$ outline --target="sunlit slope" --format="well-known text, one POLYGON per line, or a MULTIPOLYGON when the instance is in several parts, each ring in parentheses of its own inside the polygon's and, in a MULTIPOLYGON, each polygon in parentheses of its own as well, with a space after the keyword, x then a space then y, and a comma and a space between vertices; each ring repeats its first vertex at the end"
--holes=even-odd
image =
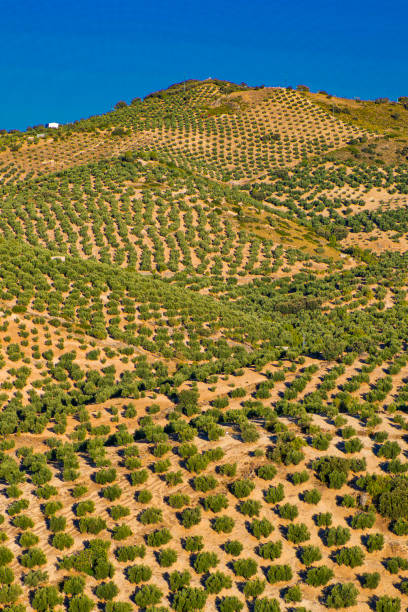
POLYGON ((364 133, 362 128, 345 123, 320 108, 299 92, 282 88, 253 89, 215 81, 191 82, 186 90, 181 86, 163 91, 101 116, 97 116, 62 127, 55 131, 37 129, 31 132, 5 136, 1 142, 3 150, 0 154, 0 169, 5 181, 14 182, 32 173, 36 175, 65 168, 92 160, 111 157, 132 148, 163 152, 179 164, 190 168, 201 174, 225 181, 245 181, 267 173, 273 168, 293 165, 305 158, 336 149, 364 133))
POLYGON ((168 164, 149 160, 147 155, 128 156, 122 158, 76 167, 57 173, 23 181, 17 186, 5 185, 0 202, 0 235, 6 238, 18 238, 34 246, 43 246, 62 256, 71 255, 94 259, 147 273, 155 272, 168 277, 182 271, 192 274, 226 277, 236 275, 241 283, 255 276, 281 274, 283 269, 295 273, 306 264, 314 269, 325 270, 330 259, 339 259, 339 254, 322 238, 291 221, 287 221, 253 198, 250 193, 226 186, 168 164))

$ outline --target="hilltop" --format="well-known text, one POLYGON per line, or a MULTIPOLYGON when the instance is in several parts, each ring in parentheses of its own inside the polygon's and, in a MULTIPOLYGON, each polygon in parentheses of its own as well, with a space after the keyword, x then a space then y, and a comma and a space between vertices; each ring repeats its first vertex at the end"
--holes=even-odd
POLYGON ((65 610, 76 612, 186 611, 315 612, 343 607, 355 611, 399 612, 408 591, 407 525, 408 255, 408 159, 407 111, 403 103, 345 100, 302 88, 254 87, 213 79, 180 83, 129 103, 119 102, 113 111, 51 130, 40 127, 0 136, 0 363, 0 608, 6 612, 65 610))

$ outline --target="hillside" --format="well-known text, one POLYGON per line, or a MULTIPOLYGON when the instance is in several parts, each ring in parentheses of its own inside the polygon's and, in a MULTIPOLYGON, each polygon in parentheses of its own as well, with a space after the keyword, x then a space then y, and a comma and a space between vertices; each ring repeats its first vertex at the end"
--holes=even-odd
POLYGON ((273 87, 249 87, 212 79, 182 83, 53 131, 40 127, 0 136, 0 612, 67 610, 71 612, 191 611, 308 612, 345 608, 353 612, 398 612, 404 608, 408 591, 408 418, 408 300, 408 165, 404 148, 406 111, 402 104, 335 99, 325 94, 273 87))

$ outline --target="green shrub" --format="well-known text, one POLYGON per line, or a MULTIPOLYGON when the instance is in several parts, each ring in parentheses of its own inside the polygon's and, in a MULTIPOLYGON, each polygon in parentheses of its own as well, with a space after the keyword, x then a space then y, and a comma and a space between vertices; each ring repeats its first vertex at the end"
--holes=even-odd
POLYGON ((314 505, 320 502, 321 498, 321 493, 316 489, 310 489, 312 490, 305 491, 303 495, 303 499, 306 503, 310 504, 314 504, 314 505))
POLYGON ((106 582, 98 585, 95 589, 95 593, 98 598, 102 600, 107 601, 111 600, 115 598, 119 592, 119 590, 117 586, 114 582, 110 581, 111 582, 106 582))
POLYGON ((148 525, 157 523, 162 521, 163 517, 161 508, 149 507, 141 512, 138 519, 143 525, 148 525))
POLYGON ((172 538, 170 531, 166 528, 163 528, 147 534, 146 538, 146 542, 148 546, 156 547, 164 545, 168 543, 172 538))
POLYGON ((295 586, 288 587, 284 595, 284 599, 286 603, 288 603, 295 602, 293 603, 300 602, 302 599, 302 593, 300 588, 299 585, 293 585, 295 586))
POLYGON ((272 565, 269 569, 267 575, 267 579, 269 583, 273 584, 277 582, 285 581, 286 582, 292 579, 293 575, 291 567, 288 565, 272 565))
POLYGON ((169 567, 174 564, 177 560, 177 551, 173 549, 167 548, 169 549, 163 549, 159 551, 158 556, 158 561, 160 566, 165 568, 169 567))
POLYGON ((58 592, 57 588, 54 586, 45 586, 37 589, 31 601, 32 608, 40 612, 46 612, 53 609, 57 605, 62 604, 62 599, 58 592))
POLYGON ((346 544, 349 540, 351 536, 350 530, 345 527, 339 526, 337 527, 333 527, 326 529, 323 535, 323 539, 327 547, 340 546, 346 544))
POLYGON ((293 523, 288 526, 286 534, 286 538, 291 542, 297 544, 306 541, 310 538, 310 534, 309 530, 306 525, 307 524, 301 523, 293 523))
POLYGON ((320 527, 330 527, 332 523, 332 514, 328 512, 326 513, 320 513, 314 517, 315 519, 316 525, 320 527))
POLYGON ((180 509, 184 506, 188 505, 190 502, 190 498, 188 495, 182 494, 171 494, 168 499, 168 503, 171 507, 176 509, 180 509))
POLYGON ((268 542, 259 546, 258 551, 259 556, 265 559, 273 560, 280 557, 282 553, 282 542, 279 540, 275 542, 268 542))
POLYGON ((384 595, 377 598, 375 610, 377 612, 400 612, 401 606, 401 600, 398 598, 393 598, 387 595, 384 595))
POLYGON ((118 561, 123 562, 133 561, 137 558, 145 558, 146 550, 144 545, 139 546, 133 545, 131 546, 124 546, 116 548, 115 555, 118 561))
POLYGON ((262 580, 258 578, 246 581, 243 589, 243 593, 246 598, 253 598, 257 597, 262 594, 265 589, 266 584, 265 580, 262 580))
POLYGON ((223 494, 218 494, 216 495, 212 495, 208 496, 204 499, 203 503, 205 510, 210 511, 217 513, 224 509, 226 509, 229 505, 227 497, 223 494))
POLYGON ((196 572, 200 574, 203 574, 208 572, 210 568, 214 567, 218 564, 219 560, 215 553, 205 552, 199 552, 196 556, 194 561, 193 566, 196 572))
POLYGON ((253 519, 249 526, 249 530, 252 535, 258 539, 263 537, 267 537, 273 532, 274 528, 270 521, 265 518, 260 519, 253 519))
POLYGON ((72 536, 69 534, 63 532, 59 532, 54 535, 52 539, 52 544, 56 549, 61 551, 69 548, 74 545, 74 540, 72 536))
POLYGON ((234 571, 237 576, 241 576, 247 579, 256 574, 257 570, 257 565, 256 561, 250 558, 245 559, 239 559, 233 562, 234 571))
POLYGON ((49 579, 48 572, 39 570, 31 570, 23 576, 23 582, 25 586, 31 587, 35 587, 42 583, 47 582, 49 579))
POLYGON ((212 528, 218 533, 231 533, 235 525, 234 520, 230 517, 226 515, 222 515, 224 516, 219 516, 215 518, 212 522, 212 528))
POLYGON ((348 547, 343 548, 336 554, 336 562, 340 565, 345 565, 349 567, 354 568, 359 566, 363 564, 365 556, 363 550, 358 546, 348 547))
POLYGON ((270 599, 271 598, 262 598, 260 599, 256 599, 253 608, 253 612, 282 612, 278 601, 274 598, 270 599))
POLYGON ((334 573, 332 569, 325 566, 321 566, 317 567, 314 567, 307 569, 305 581, 308 585, 316 587, 320 586, 324 586, 334 577, 334 573))
POLYGON ((261 503, 257 500, 247 500, 243 502, 242 502, 239 507, 239 511, 244 515, 252 517, 255 516, 259 516, 259 515, 261 508, 261 503))
POLYGON ((373 573, 363 573, 361 577, 361 583, 363 588, 376 589, 380 583, 380 579, 381 579, 380 575, 377 571, 373 573))
POLYGON ((145 489, 146 490, 142 490, 137 493, 137 500, 139 503, 146 504, 150 502, 152 498, 152 494, 149 490, 145 489))
POLYGON ((368 552, 373 553, 371 552, 383 550, 384 545, 384 538, 383 534, 379 533, 374 533, 376 534, 370 534, 367 539, 366 541, 366 545, 368 552))
POLYGON ((85 580, 83 576, 78 575, 76 576, 72 576, 65 578, 62 584, 62 591, 68 595, 76 595, 82 593, 85 587, 85 580))
POLYGON ((128 516, 130 515, 130 508, 119 505, 116 505, 118 506, 113 506, 110 510, 110 514, 113 520, 115 520, 115 521, 128 516))
POLYGON ((142 564, 137 565, 127 568, 126 576, 130 583, 138 584, 142 582, 146 582, 150 579, 152 575, 152 571, 150 567, 142 564))
POLYGON ((158 604, 161 600, 163 596, 162 592, 159 588, 154 585, 144 585, 139 587, 134 596, 134 601, 136 605, 142 608, 146 608, 148 606, 152 606, 158 604))
POLYGON ((68 612, 90 612, 93 608, 95 604, 90 598, 83 594, 78 594, 71 599, 69 603, 68 612))
POLYGON ((298 486, 308 481, 310 477, 310 476, 307 470, 303 470, 299 472, 295 472, 290 475, 289 476, 289 480, 296 486, 298 486))
POLYGON ((320 550, 318 547, 311 545, 302 548, 300 555, 301 560, 304 565, 309 566, 318 561, 322 559, 322 555, 320 550))
POLYGON ((207 593, 202 589, 190 587, 185 587, 175 592, 172 604, 173 609, 177 612, 186 612, 200 610, 205 607, 207 599, 207 593))
POLYGON ((392 574, 397 574, 400 570, 404 570, 408 569, 408 562, 405 558, 399 557, 395 557, 388 559, 386 565, 387 570, 392 574))
POLYGON ((217 480, 211 475, 201 475, 203 476, 198 476, 194 478, 193 482, 193 486, 196 491, 207 492, 215 488, 218 484, 217 480))
POLYGON ((25 532, 20 535, 19 542, 20 546, 24 548, 29 548, 37 544, 39 540, 39 537, 35 534, 31 532, 25 532))
POLYGON ((232 582, 231 577, 221 572, 218 571, 214 573, 210 573, 208 577, 205 581, 205 589, 208 593, 215 594, 220 593, 222 589, 228 589, 232 587, 232 582))
POLYGON ((220 612, 239 612, 243 609, 244 605, 237 597, 233 596, 229 596, 224 598, 219 604, 219 608, 220 612))
POLYGON ((191 552, 198 552, 202 550, 204 546, 203 537, 201 536, 188 536, 190 537, 186 537, 184 547, 186 551, 191 552))
POLYGON ((41 549, 35 548, 31 548, 28 552, 21 555, 19 561, 22 566, 30 569, 36 566, 44 565, 47 561, 46 557, 44 553, 41 549))
POLYGON ((354 584, 350 583, 339 583, 332 586, 327 592, 325 599, 325 605, 329 608, 334 608, 336 609, 354 606, 357 602, 358 591, 354 584))
POLYGON ((168 579, 169 583, 170 590, 173 592, 177 591, 185 587, 189 586, 191 577, 189 572, 186 570, 182 571, 184 572, 174 571, 170 574, 168 579))
POLYGON ((239 499, 241 499, 249 496, 254 489, 255 485, 251 480, 243 479, 242 480, 238 480, 231 484, 230 488, 233 495, 239 499))
POLYGON ((265 480, 271 480, 275 477, 277 472, 277 468, 272 464, 265 464, 267 465, 260 466, 257 470, 257 476, 265 480))
POLYGON ((281 518, 293 521, 298 516, 299 512, 297 506, 289 503, 287 503, 278 507, 279 515, 281 518))
POLYGON ((374 512, 361 512, 354 515, 351 522, 352 529, 360 529, 364 530, 373 527, 376 517, 374 512))
POLYGON ((112 530, 112 538, 117 541, 120 541, 125 539, 131 536, 133 533, 129 526, 126 524, 122 524, 120 525, 115 525, 112 530))
POLYGON ((242 543, 236 540, 230 540, 225 543, 224 548, 225 552, 233 556, 238 556, 242 553, 243 547, 242 543))
POLYGON ((180 517, 180 521, 184 528, 188 529, 200 523, 201 521, 201 508, 198 506, 194 508, 185 508, 181 513, 180 517))

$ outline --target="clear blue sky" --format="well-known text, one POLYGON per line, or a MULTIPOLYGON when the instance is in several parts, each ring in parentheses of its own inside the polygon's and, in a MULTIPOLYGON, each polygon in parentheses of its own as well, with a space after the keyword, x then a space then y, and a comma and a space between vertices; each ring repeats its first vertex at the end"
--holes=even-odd
POLYGON ((407 36, 408 8, 406 0, 395 0, 388 9, 385 2, 360 0, 205 0, 64 0, 1 0, 0 70, 1 74, 0 128, 20 128, 49 121, 65 122, 107 111, 120 99, 129 100, 188 78, 216 77, 249 84, 284 85, 307 84, 314 90, 323 89, 338 95, 366 98, 385 96, 394 99, 401 95, 408 95, 408 55, 407 36))

